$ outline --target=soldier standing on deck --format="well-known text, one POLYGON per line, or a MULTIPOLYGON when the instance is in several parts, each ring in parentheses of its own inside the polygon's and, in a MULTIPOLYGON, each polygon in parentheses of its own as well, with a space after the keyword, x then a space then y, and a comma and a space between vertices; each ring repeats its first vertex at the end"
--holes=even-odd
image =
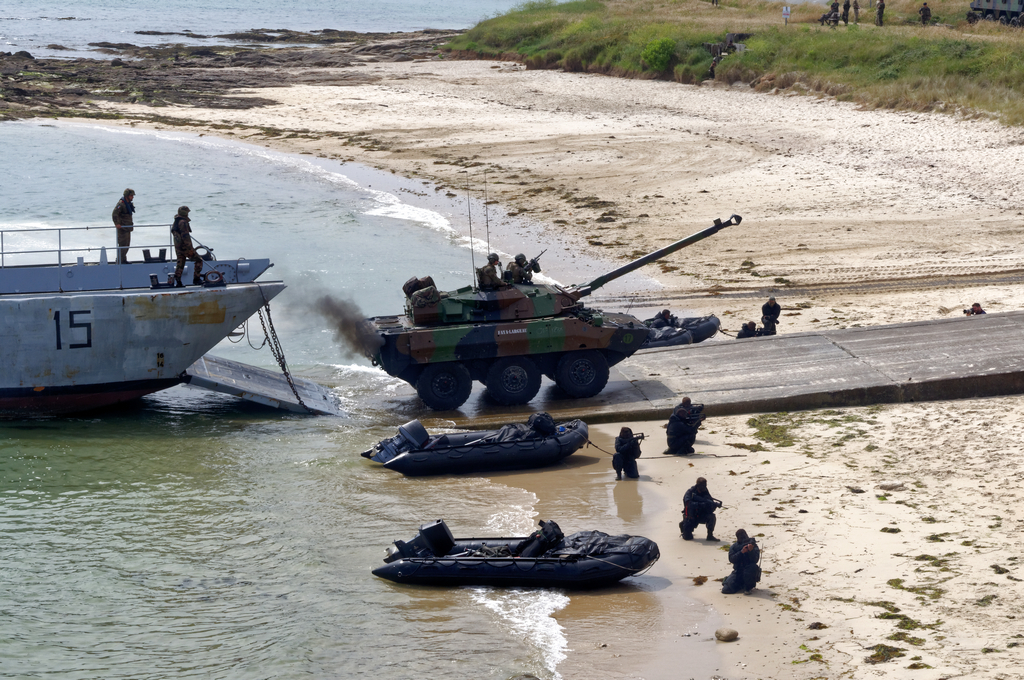
POLYGON ((180 206, 174 219, 171 231, 177 259, 176 267, 174 275, 175 281, 175 287, 184 287, 181 277, 184 270, 186 258, 194 262, 193 285, 200 285, 202 281, 201 274, 203 267, 203 260, 196 252, 190 235, 191 233, 190 220, 188 216, 190 209, 186 206, 180 206))
POLYGON ((122 264, 128 264, 127 255, 131 240, 131 233, 133 229, 133 215, 135 208, 132 202, 136 192, 126 187, 122 196, 117 202, 112 212, 112 219, 116 229, 116 237, 118 249, 117 263, 122 264))

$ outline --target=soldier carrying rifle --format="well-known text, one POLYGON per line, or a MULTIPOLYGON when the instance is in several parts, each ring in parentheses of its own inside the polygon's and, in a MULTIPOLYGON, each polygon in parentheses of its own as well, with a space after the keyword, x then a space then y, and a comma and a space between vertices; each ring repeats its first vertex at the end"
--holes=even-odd
POLYGON ((628 478, 637 479, 639 475, 636 461, 641 455, 640 443, 646 436, 642 433, 634 435, 630 427, 622 427, 619 435, 615 440, 615 453, 612 459, 612 464, 616 474, 616 480, 621 480, 623 472, 628 478))
POLYGON ((525 255, 521 253, 516 255, 514 261, 508 268, 507 273, 511 275, 512 283, 517 284, 527 284, 531 283, 533 274, 541 271, 539 263, 539 259, 547 250, 541 252, 538 256, 528 261, 525 255))

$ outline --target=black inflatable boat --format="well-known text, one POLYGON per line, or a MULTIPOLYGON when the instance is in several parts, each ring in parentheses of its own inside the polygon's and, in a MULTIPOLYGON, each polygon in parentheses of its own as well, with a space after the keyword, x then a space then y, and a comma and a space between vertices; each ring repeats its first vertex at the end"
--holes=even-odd
POLYGON ((644 537, 625 535, 611 536, 599 531, 584 531, 564 536, 556 523, 541 521, 539 530, 524 538, 454 538, 443 519, 421 526, 418 535, 410 542, 396 541, 385 559, 386 564, 373 570, 373 575, 404 584, 454 586, 546 587, 572 589, 588 589, 612 585, 626 577, 643 573, 659 559, 660 553, 656 543, 644 537))
POLYGON ((411 421, 400 427, 397 436, 382 440, 362 456, 409 476, 413 476, 523 469, 552 465, 575 452, 587 441, 588 427, 582 420, 576 420, 556 424, 546 412, 531 415, 528 425, 510 424, 494 431, 479 431, 430 435, 418 420, 411 421))
MULTIPOLYGON (((718 331, 720 327, 720 320, 714 315, 702 317, 677 319, 672 316, 673 324, 657 328, 652 327, 647 339, 642 345, 641 349, 665 347, 698 343, 713 337, 718 331)), ((650 325, 659 318, 644 320, 645 325, 650 325)))

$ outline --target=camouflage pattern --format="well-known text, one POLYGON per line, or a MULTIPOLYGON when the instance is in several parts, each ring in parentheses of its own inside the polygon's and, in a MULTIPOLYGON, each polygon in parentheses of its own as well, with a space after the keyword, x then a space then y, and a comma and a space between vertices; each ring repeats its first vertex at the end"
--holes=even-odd
POLYGON ((123 195, 117 202, 112 212, 112 222, 117 227, 116 235, 118 250, 118 263, 127 263, 127 255, 131 240, 131 233, 133 229, 133 211, 134 207, 129 200, 134 197, 134 192, 130 189, 126 189, 123 195))
POLYGON ((483 267, 478 268, 478 284, 480 288, 485 290, 496 289, 505 285, 501 275, 498 273, 498 269, 495 264, 489 263, 483 267))
POLYGON ((970 3, 970 8, 979 15, 978 19, 988 16, 998 21, 1005 20, 1009 21, 1016 19, 1020 20, 1020 16, 1024 8, 1024 0, 972 0, 970 3))
POLYGON ((186 260, 190 260, 194 263, 193 276, 193 284, 197 285, 201 283, 201 273, 203 269, 203 260, 196 252, 190 236, 191 232, 190 221, 187 215, 189 210, 183 206, 174 219, 171 231, 177 259, 174 276, 175 280, 180 282, 186 260))
POLYGON ((495 289, 480 288, 468 287, 427 297, 407 293, 405 315, 368 318, 369 331, 381 338, 381 346, 366 355, 388 373, 412 384, 429 407, 445 410, 458 407, 469 397, 471 380, 482 381, 499 404, 527 403, 538 392, 542 374, 554 380, 568 395, 582 399, 599 393, 608 380, 608 368, 633 354, 642 346, 651 330, 635 316, 586 308, 580 300, 605 284, 742 220, 737 214, 724 223, 719 220, 711 227, 640 258, 585 284, 570 286, 532 284, 504 285, 495 289))

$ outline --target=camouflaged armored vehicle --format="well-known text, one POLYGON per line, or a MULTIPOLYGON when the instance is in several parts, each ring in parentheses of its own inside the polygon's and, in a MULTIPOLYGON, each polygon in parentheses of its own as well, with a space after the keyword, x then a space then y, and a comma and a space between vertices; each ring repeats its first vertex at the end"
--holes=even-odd
POLYGON ((403 287, 407 296, 405 315, 368 318, 369 331, 380 337, 380 348, 367 354, 373 363, 414 386, 425 404, 436 410, 456 409, 470 396, 473 379, 482 382, 496 401, 507 405, 527 403, 538 393, 543 375, 548 377, 571 397, 584 398, 598 394, 606 385, 610 367, 638 351, 651 330, 634 316, 586 308, 580 299, 609 282, 741 221, 735 214, 727 221, 715 220, 714 225, 601 276, 585 285, 505 284, 495 287, 469 286, 445 293, 436 290, 431 279, 413 279, 403 287))

